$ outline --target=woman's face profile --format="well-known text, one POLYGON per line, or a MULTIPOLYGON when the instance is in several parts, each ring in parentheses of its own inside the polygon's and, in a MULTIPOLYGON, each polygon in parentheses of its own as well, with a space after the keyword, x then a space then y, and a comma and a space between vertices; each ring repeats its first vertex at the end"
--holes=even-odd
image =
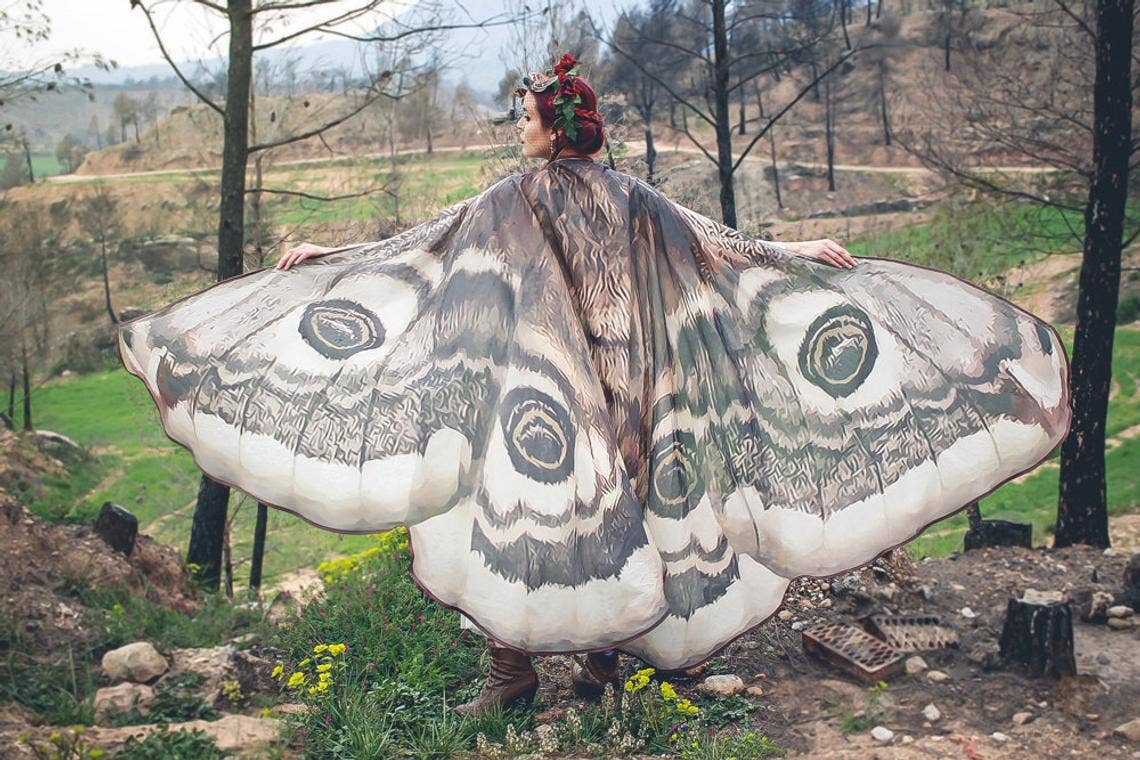
POLYGON ((551 149, 550 138, 551 131, 544 127, 536 106, 534 94, 528 90, 523 97, 523 113, 515 124, 520 131, 523 156, 531 158, 549 158, 551 149))

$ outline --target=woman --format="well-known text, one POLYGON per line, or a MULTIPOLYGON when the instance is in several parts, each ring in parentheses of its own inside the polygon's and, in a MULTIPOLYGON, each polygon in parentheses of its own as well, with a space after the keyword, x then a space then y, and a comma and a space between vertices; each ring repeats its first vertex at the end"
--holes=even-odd
POLYGON ((431 596, 457 609, 488 635, 492 671, 481 695, 461 710, 473 714, 535 693, 531 654, 577 652, 576 685, 596 688, 617 678, 615 647, 663 668, 692 667, 775 612, 791 577, 832 574, 861 565, 1045 459, 1069 428, 1068 365, 1052 328, 1011 304, 943 273, 886 259, 855 260, 832 240, 776 245, 755 240, 673 203, 643 182, 593 161, 604 135, 594 93, 567 54, 551 74, 528 78, 519 125, 526 156, 549 158, 541 170, 511 177, 390 240, 342 250, 298 245, 275 268, 228 281, 120 328, 123 362, 151 389, 170 437, 188 447, 207 474, 330 530, 364 533, 408 524, 416 580, 431 596))

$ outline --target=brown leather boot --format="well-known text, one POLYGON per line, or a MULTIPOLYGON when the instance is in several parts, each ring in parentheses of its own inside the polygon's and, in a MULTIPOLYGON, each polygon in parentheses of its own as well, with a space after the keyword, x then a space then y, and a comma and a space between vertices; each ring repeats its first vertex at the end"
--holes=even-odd
POLYGON ((617 651, 607 653, 591 653, 584 657, 576 654, 573 658, 571 673, 574 690, 579 696, 596 697, 602 693, 606 683, 612 684, 616 694, 620 694, 623 686, 619 668, 619 661, 617 651))
POLYGON ((512 703, 520 700, 530 703, 538 689, 538 677, 529 656, 503 646, 488 639, 488 651, 490 658, 489 675, 479 695, 473 700, 454 708, 456 712, 462 716, 477 718, 498 707, 505 708, 512 703))

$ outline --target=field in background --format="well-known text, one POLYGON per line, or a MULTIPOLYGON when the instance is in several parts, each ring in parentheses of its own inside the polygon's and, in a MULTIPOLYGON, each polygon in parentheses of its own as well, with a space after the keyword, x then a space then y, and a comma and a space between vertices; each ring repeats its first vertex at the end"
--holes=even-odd
MULTIPOLYGON (((96 454, 64 479, 49 483, 44 495, 28 504, 37 513, 57 519, 92 520, 105 500, 121 504, 136 513, 143 531, 185 552, 200 475, 187 452, 164 436, 153 404, 142 383, 121 369, 52 380, 36 391, 36 427, 63 432, 96 454)), ((1074 220, 1012 204, 988 211, 976 205, 950 212, 937 211, 925 225, 899 228, 847 246, 858 255, 878 255, 885 251, 924 265, 960 270, 976 281, 1003 281, 1003 269, 1039 262, 1044 251, 1073 249, 1063 243, 1065 225, 1074 220), (1002 241, 1021 240, 1017 250, 1002 241), (1029 229, 1045 236, 1029 238, 1029 229)), ((1132 475, 1140 462, 1140 439, 1127 437, 1140 420, 1137 378, 1140 374, 1140 328, 1122 326, 1117 333, 1108 433, 1121 439, 1108 455, 1110 509, 1116 514, 1140 509, 1140 482, 1132 475)), ((411 218, 416 207, 420 219, 485 187, 482 156, 445 154, 404 158, 399 165, 401 204, 411 218)), ((356 552, 368 546, 368 538, 326 532, 280 510, 270 510, 265 580, 300 567, 312 567, 329 556, 356 552)), ((1054 524, 1058 473, 1055 460, 1017 483, 1008 484, 982 502, 983 516, 1033 522, 1036 542, 1042 543, 1054 524)), ((391 218, 396 199, 390 194, 381 193, 324 205, 289 196, 267 197, 268 217, 275 223, 327 229, 334 223, 391 218)), ((334 194, 341 188, 389 178, 382 163, 361 160, 318 162, 266 172, 266 185, 334 194)), ((116 296, 122 302, 153 308, 208 283, 203 275, 178 279, 158 290, 145 279, 124 277, 116 296)), ((251 500, 237 494, 230 503, 235 515, 232 534, 236 584, 245 584, 256 509, 251 500)), ((910 546, 914 555, 944 555, 960 547, 966 519, 960 515, 934 525, 910 546)), ((127 185, 195 181, 193 172, 121 178, 127 185)), ((1072 329, 1061 327, 1066 346, 1071 343, 1072 329)), ((1028 281, 1025 290, 1042 285, 1028 281)))

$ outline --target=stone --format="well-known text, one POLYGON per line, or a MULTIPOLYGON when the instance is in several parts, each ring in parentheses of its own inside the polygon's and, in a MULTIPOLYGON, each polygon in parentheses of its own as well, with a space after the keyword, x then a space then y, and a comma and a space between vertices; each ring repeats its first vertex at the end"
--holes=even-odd
POLYGON ((1133 616, 1134 610, 1130 607, 1123 605, 1116 605, 1106 610, 1106 614, 1107 618, 1129 618, 1133 616))
POLYGON ((928 670, 928 665, 924 659, 920 656, 916 655, 906 659, 905 664, 905 672, 909 675, 914 675, 928 670))
POLYGON ((1134 621, 1129 618, 1108 618, 1107 623, 1108 627, 1117 630, 1127 630, 1134 627, 1134 621))
POLYGON ((925 719, 933 723, 941 719, 942 715, 941 711, 932 703, 924 706, 922 713, 925 719))
POLYGON ((932 670, 927 673, 927 679, 933 683, 943 683, 950 680, 950 676, 942 671, 932 670))
POLYGON ((1114 596, 1110 593, 1103 591, 1084 590, 1074 593, 1074 607, 1082 621, 1089 622, 1103 622, 1106 616, 1107 610, 1115 601, 1114 596))
POLYGON ((906 744, 910 744, 914 742, 914 738, 908 735, 901 736, 900 742, 905 745, 906 744))
POLYGON ((110 713, 129 713, 133 705, 140 716, 146 716, 150 711, 150 706, 156 698, 155 690, 148 685, 128 682, 124 682, 114 686, 101 688, 96 691, 94 698, 94 708, 95 722, 102 723, 110 713))
POLYGON ((113 680, 124 680, 142 683, 151 681, 164 673, 168 668, 168 663, 148 641, 138 641, 109 651, 103 655, 101 663, 104 673, 113 680))
POLYGON ((759 686, 754 685, 746 688, 745 692, 747 696, 755 698, 763 697, 764 693, 763 688, 759 686))
POLYGON ((1036 717, 1032 712, 1016 712, 1012 717, 1012 724, 1019 726, 1024 725, 1032 722, 1036 717))
POLYGON ((964 607, 959 611, 962 617, 969 619, 977 618, 977 614, 968 606, 964 607))
POLYGON ((894 739, 894 732, 882 725, 876 726, 871 730, 871 737, 877 742, 881 744, 888 744, 894 739))
POLYGON ((57 459, 66 464, 73 464, 85 459, 87 454, 83 447, 67 436, 48 430, 39 430, 34 432, 33 439, 37 448, 44 453, 57 459))
POLYGON ((791 620, 795 616, 790 610, 781 610, 778 614, 778 618, 782 621, 786 622, 791 620))
POLYGON ((797 621, 792 623, 791 628, 795 631, 802 631, 806 627, 806 623, 803 621, 797 621))
POLYGON ((1007 735, 1001 732, 995 732, 991 734, 991 739, 997 743, 1001 744, 1006 742, 1010 739, 1007 735))
POLYGON ((1126 723, 1120 725, 1115 728, 1113 733, 1126 739, 1133 742, 1140 743, 1140 718, 1136 718, 1126 723))
MULTIPOLYGON (((264 757, 267 745, 283 740, 281 733, 283 721, 273 718, 259 718, 236 714, 227 714, 216 721, 198 720, 167 724, 169 732, 202 730, 212 738, 220 751, 227 755, 264 757)), ((159 728, 159 723, 115 728, 90 727, 85 734, 87 744, 114 751, 119 750, 131 735, 141 739, 159 728)))
POLYGON ((699 687, 700 692, 713 696, 728 697, 742 693, 746 687, 743 681, 738 675, 714 675, 706 677, 699 687))
POLYGON ((1140 589, 1140 551, 1135 551, 1130 555, 1130 559, 1123 572, 1123 582, 1125 590, 1134 589, 1140 589))
POLYGON ((138 531, 138 520, 130 511, 108 500, 103 505, 94 524, 94 532, 99 536, 113 549, 129 557, 133 550, 138 531))

